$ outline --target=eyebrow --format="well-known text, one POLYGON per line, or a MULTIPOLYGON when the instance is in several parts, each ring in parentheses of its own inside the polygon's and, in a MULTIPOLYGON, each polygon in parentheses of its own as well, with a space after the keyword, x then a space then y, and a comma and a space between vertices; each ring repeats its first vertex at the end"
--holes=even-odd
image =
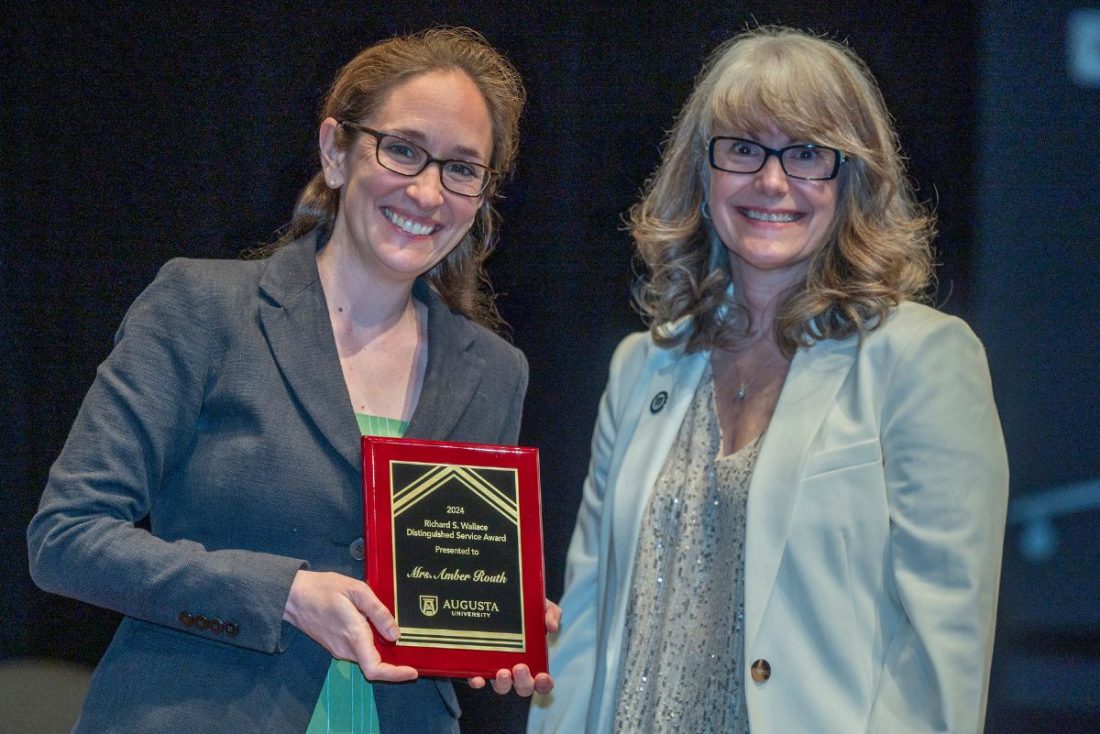
MULTIPOLYGON (((427 144, 426 136, 421 132, 414 130, 398 128, 384 131, 391 134, 396 135, 417 143, 426 148, 427 144)), ((483 160, 482 156, 477 150, 461 145, 454 147, 454 153, 469 159, 473 162, 477 162, 483 160)))

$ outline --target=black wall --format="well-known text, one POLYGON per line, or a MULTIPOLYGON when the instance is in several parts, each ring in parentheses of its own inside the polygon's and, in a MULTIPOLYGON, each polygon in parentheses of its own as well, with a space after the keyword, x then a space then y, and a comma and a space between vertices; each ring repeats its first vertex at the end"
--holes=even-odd
POLYGON ((1046 3, 989 3, 980 19, 979 67, 982 81, 972 182, 978 194, 971 276, 971 318, 986 343, 1011 463, 1013 500, 1006 544, 988 731, 1100 732, 1100 544, 1096 541, 1100 523, 1100 327, 1096 316, 1100 305, 1100 144, 1100 74, 1089 84, 1075 82, 1069 40, 1072 15, 1090 21, 1087 45, 1093 68, 1100 68, 1100 5, 1062 1, 1046 3), (1048 523, 1024 521, 1032 508, 1055 513, 1048 523))
MULTIPOLYGON (((969 320, 988 344, 1014 470, 1014 491, 1026 492, 1099 476, 1096 447, 1097 277, 1095 147, 1097 92, 1056 81, 1063 59, 1066 6, 1005 3, 887 2, 596 3, 546 10, 538 3, 283 3, 264 13, 244 3, 112 4, 109 9, 35 2, 8 12, 2 32, 0 255, 0 362, 3 381, 3 450, 0 454, 0 567, 7 581, 0 595, 0 657, 44 656, 95 663, 114 630, 114 615, 36 591, 26 574, 24 530, 71 422, 125 308, 170 256, 233 257, 243 248, 265 241, 287 220, 297 191, 316 168, 316 112, 320 98, 338 67, 365 45, 386 36, 440 22, 475 26, 515 62, 529 86, 519 170, 504 188, 502 242, 491 269, 501 308, 533 367, 522 441, 542 451, 548 593, 560 595, 564 555, 585 469, 590 431, 611 350, 639 321, 628 306, 633 253, 621 219, 658 159, 660 143, 708 50, 747 24, 781 22, 847 39, 875 71, 896 119, 915 183, 940 214, 940 304, 969 320)), ((1081 571, 1069 604, 1055 604, 1044 626, 1008 625, 998 641, 1025 656, 1081 604, 1095 614, 1099 584, 1081 571)), ((990 731, 1031 731, 1008 724, 1043 708, 997 689, 1017 684, 997 654, 990 731)), ((468 702, 467 730, 505 730, 523 718, 522 702, 479 696, 468 702)), ((1010 556, 1005 568, 1020 572, 1022 587, 1006 575, 1005 592, 1024 596, 1035 565, 1010 556)), ((1059 555, 1069 572, 1093 561, 1077 550, 1059 555)), ((1097 514, 1083 513, 1068 521, 1095 531, 1097 514)), ((1026 615, 1007 597, 1001 604, 1014 620, 1026 615)), ((1095 618, 1083 613, 1073 623, 1095 631, 1095 618)), ((1064 698, 1082 712, 1076 689, 1064 698)))

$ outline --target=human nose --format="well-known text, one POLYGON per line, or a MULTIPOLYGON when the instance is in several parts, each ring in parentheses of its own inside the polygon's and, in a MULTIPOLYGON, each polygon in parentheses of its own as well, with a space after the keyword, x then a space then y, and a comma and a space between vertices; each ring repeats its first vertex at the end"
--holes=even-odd
POLYGON ((421 207, 427 209, 440 206, 444 200, 440 163, 432 162, 412 178, 407 187, 408 194, 421 207))
POLYGON ((756 184, 759 189, 770 194, 780 194, 785 193, 789 185, 789 180, 778 155, 768 155, 763 167, 756 173, 756 184))

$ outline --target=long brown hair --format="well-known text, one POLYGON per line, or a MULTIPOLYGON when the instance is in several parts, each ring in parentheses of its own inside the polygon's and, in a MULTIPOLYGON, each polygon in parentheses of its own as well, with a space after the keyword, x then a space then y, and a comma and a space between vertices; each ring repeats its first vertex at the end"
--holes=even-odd
MULTIPOLYGON (((519 140, 519 120, 526 97, 522 81, 512 64, 488 44, 482 35, 469 28, 440 27, 382 41, 363 50, 340 70, 322 104, 320 118, 356 121, 366 119, 383 104, 392 90, 412 77, 438 70, 460 70, 469 76, 484 95, 492 122, 493 149, 489 164, 497 173, 485 194, 470 230, 448 255, 427 273, 428 281, 449 306, 488 328, 498 329, 504 325, 495 307, 484 264, 495 244, 494 227, 498 216, 491 203, 501 177, 513 171, 519 140)), ((292 219, 276 242, 258 252, 262 256, 319 228, 327 241, 338 210, 340 191, 328 188, 322 171, 318 171, 300 193, 292 219)), ((338 125, 335 132, 335 145, 347 149, 360 133, 338 125)))

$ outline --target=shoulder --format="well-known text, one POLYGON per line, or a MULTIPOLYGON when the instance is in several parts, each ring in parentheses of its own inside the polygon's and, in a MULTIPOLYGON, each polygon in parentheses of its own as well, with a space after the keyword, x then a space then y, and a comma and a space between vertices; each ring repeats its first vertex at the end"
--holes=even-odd
POLYGON ((158 272, 157 279, 166 281, 182 287, 201 287, 227 289, 244 286, 254 289, 271 259, 252 260, 187 258, 179 257, 167 261, 158 272))
POLYGON ((932 307, 920 303, 905 301, 892 309, 881 327, 887 333, 897 333, 918 332, 928 328, 968 328, 963 320, 957 317, 940 311, 932 307))
POLYGON ((518 378, 526 385, 528 365, 523 353, 499 334, 473 321, 464 315, 449 308, 440 295, 422 281, 417 281, 413 290, 414 296, 426 304, 428 308, 429 349, 443 355, 463 354, 473 358, 500 379, 518 378))
POLYGON ((163 265, 151 287, 169 294, 200 296, 205 301, 227 300, 236 305, 240 299, 251 299, 261 293, 274 302, 282 304, 290 303, 304 292, 316 287, 319 278, 316 267, 316 235, 310 234, 276 249, 265 257, 253 259, 220 259, 174 258, 163 265))
POLYGON ((466 321, 467 326, 472 332, 471 348, 486 361, 487 365, 495 369, 504 369, 521 374, 525 380, 528 372, 528 363, 523 352, 504 338, 491 330, 460 316, 466 321))
POLYGON ((169 261, 161 269, 154 284, 158 290, 179 297, 199 297, 209 308, 228 307, 241 314, 243 305, 258 297, 278 306, 292 305, 304 295, 316 293, 320 285, 316 264, 316 235, 310 234, 280 247, 265 257, 247 260, 239 259, 207 259, 177 258, 169 261))
POLYGON ((659 369, 677 363, 687 356, 682 345, 668 347, 657 344, 650 331, 639 331, 626 336, 615 349, 611 362, 611 371, 613 375, 628 376, 651 369, 659 369))
POLYGON ((629 334, 619 343, 611 359, 606 391, 606 396, 614 406, 628 405, 635 394, 648 393, 650 386, 658 382, 669 385, 690 383, 700 361, 706 361, 710 354, 706 352, 687 353, 682 345, 663 346, 655 342, 651 333, 646 331, 629 334))
POLYGON ((122 325, 139 321, 152 321, 168 334, 186 324, 197 325, 209 320, 214 313, 224 309, 238 310, 242 302, 255 294, 256 283, 262 268, 262 263, 227 260, 215 260, 184 258, 174 258, 163 265, 152 282, 147 286, 130 307, 122 325))
POLYGON ((908 376, 914 379, 937 380, 966 371, 988 374, 988 366, 984 346, 968 324, 960 318, 921 304, 905 302, 893 309, 882 325, 866 336, 859 350, 860 360, 897 379, 908 376))
POLYGON ((611 359, 609 371, 612 380, 619 381, 633 382, 629 377, 641 371, 659 349, 648 332, 634 332, 622 339, 615 349, 611 359))
POLYGON ((255 281, 270 259, 245 260, 214 258, 199 258, 177 257, 169 260, 161 267, 159 275, 170 277, 188 278, 230 282, 245 280, 255 281))
POLYGON ((947 343, 969 342, 980 344, 979 340, 967 323, 959 317, 944 313, 926 305, 910 302, 904 302, 893 309, 880 326, 865 337, 863 348, 878 351, 903 351, 912 349, 916 345, 931 348, 947 343))
POLYGON ((265 261, 245 261, 221 259, 174 258, 163 265, 144 295, 150 297, 206 302, 239 293, 253 295, 265 265, 265 261))

